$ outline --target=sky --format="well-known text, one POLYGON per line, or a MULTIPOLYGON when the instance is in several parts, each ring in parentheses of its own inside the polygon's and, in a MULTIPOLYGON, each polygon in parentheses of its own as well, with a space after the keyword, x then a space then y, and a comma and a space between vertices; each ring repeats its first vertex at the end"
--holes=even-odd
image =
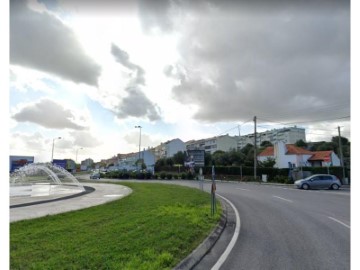
POLYGON ((178 138, 185 141, 227 134, 232 136, 254 133, 253 117, 257 116, 257 131, 293 126, 306 128, 306 141, 329 141, 338 134, 338 125, 342 135, 351 141, 350 108, 351 99, 350 42, 350 2, 341 0, 295 1, 226 1, 154 0, 131 1, 11 0, 9 4, 9 105, 9 154, 35 156, 35 162, 50 162, 54 144, 54 158, 63 159, 68 158, 78 161, 91 157, 95 162, 123 153, 138 152, 141 131, 141 149, 155 146, 172 139, 178 138))

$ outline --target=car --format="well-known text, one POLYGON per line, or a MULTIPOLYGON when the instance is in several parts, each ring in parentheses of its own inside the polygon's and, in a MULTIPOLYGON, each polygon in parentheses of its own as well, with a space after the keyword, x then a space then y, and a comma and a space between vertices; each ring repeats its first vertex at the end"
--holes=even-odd
POLYGON ((100 172, 94 172, 90 175, 90 179, 100 179, 100 172))
POLYGON ((311 189, 330 189, 337 190, 341 187, 341 183, 337 176, 328 174, 316 174, 314 175, 313 175, 303 179, 297 180, 294 182, 294 186, 297 188, 306 190, 311 189))

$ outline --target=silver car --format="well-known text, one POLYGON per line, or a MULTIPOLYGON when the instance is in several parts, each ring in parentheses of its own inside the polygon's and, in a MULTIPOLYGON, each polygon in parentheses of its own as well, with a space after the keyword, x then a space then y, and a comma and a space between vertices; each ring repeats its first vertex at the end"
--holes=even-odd
POLYGON ((100 179, 100 172, 98 171, 93 172, 90 176, 90 179, 100 179))
POLYGON ((303 179, 301 179, 294 182, 294 187, 299 188, 306 190, 311 189, 332 189, 337 190, 341 187, 341 183, 339 179, 336 176, 328 174, 316 174, 303 179))

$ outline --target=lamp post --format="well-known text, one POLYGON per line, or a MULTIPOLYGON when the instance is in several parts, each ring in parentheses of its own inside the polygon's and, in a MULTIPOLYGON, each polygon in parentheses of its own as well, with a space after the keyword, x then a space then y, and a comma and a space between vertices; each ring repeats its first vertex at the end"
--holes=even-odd
POLYGON ((140 156, 141 142, 141 131, 142 127, 139 125, 137 126, 135 126, 135 128, 139 128, 140 129, 139 142, 139 158, 138 158, 140 162, 140 156))
POLYGON ((52 146, 52 150, 51 163, 53 163, 53 159, 54 149, 54 143, 55 139, 61 139, 61 137, 56 137, 58 138, 54 138, 53 141, 52 146))
POLYGON ((76 151, 76 162, 77 164, 78 151, 79 150, 83 149, 82 146, 80 149, 79 147, 76 151))

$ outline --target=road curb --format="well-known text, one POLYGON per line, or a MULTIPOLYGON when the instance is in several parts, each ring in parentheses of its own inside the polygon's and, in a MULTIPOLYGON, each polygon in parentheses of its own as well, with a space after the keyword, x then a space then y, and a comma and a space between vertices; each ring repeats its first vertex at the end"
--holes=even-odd
POLYGON ((219 239, 227 224, 228 216, 228 206, 226 201, 221 198, 217 197, 219 199, 223 209, 220 220, 216 227, 204 241, 189 255, 178 264, 173 270, 189 270, 194 268, 205 256, 213 247, 217 241, 219 239))

